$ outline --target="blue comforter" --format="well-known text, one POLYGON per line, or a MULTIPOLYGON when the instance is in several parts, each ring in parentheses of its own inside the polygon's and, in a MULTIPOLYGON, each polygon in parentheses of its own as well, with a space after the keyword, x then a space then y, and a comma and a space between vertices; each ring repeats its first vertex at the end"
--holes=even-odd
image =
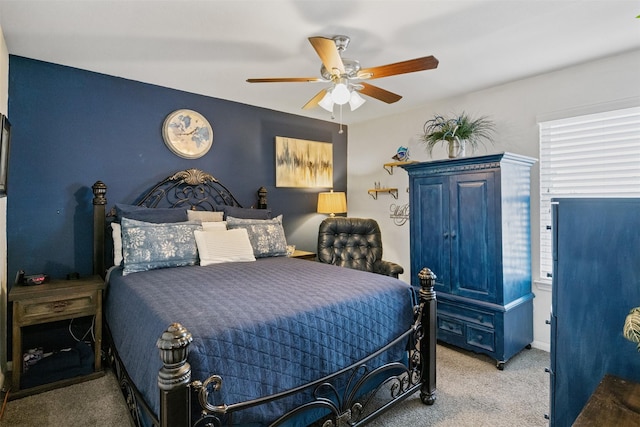
MULTIPOLYGON (((282 391, 322 377, 347 366, 366 356, 406 331, 412 322, 412 291, 408 284, 390 277, 282 256, 249 262, 172 268, 133 273, 123 277, 120 270, 112 271, 105 304, 105 314, 116 348, 130 376, 153 409, 159 413, 157 376, 161 363, 156 345, 157 339, 172 322, 179 322, 193 334, 188 361, 192 369, 192 379, 203 380, 215 373, 223 378, 222 390, 215 398, 215 404, 231 404, 282 391)), ((234 422, 266 422, 283 413, 290 401, 244 411, 240 418, 234 417, 234 422)), ((398 360, 402 356, 400 347, 389 359, 398 360)))

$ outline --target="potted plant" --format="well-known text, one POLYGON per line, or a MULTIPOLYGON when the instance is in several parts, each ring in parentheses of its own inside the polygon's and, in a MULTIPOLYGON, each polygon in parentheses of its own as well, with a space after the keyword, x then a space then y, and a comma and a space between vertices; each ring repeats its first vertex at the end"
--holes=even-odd
POLYGON ((623 334, 625 338, 637 344, 638 351, 640 352, 640 306, 632 309, 625 319, 623 330, 623 334))
POLYGON ((473 119, 463 111, 460 115, 454 117, 448 118, 436 114, 432 119, 426 121, 423 128, 424 132, 421 138, 426 144, 430 156, 434 146, 440 143, 447 143, 449 150, 449 158, 464 157, 466 146, 470 146, 472 151, 476 150, 478 146, 486 141, 493 143, 493 136, 495 129, 495 123, 485 116, 473 119))

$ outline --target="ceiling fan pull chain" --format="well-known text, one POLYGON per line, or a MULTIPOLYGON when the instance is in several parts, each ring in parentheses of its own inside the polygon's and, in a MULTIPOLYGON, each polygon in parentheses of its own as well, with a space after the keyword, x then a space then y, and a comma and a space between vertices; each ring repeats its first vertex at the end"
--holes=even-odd
POLYGON ((339 105, 340 117, 340 124, 339 122, 340 128, 338 133, 341 134, 343 133, 342 122, 343 121, 342 118, 343 105, 341 104, 339 105))

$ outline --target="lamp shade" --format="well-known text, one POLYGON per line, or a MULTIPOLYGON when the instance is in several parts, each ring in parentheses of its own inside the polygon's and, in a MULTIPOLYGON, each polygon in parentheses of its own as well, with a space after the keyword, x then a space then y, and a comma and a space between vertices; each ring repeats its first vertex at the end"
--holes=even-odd
POLYGON ((343 213, 347 212, 346 196, 344 192, 333 192, 333 190, 329 192, 322 192, 318 194, 317 213, 329 214, 331 216, 335 216, 336 213, 343 213))
POLYGON ((331 92, 327 91, 321 101, 318 102, 319 107, 320 106, 327 111, 332 112, 333 112, 333 109, 334 103, 331 97, 331 92))
POLYGON ((343 105, 347 103, 350 99, 351 93, 345 83, 339 82, 341 83, 336 84, 331 92, 331 97, 334 103, 339 105, 343 105))
POLYGON ((353 90, 351 93, 349 102, 351 110, 352 111, 356 110, 358 108, 365 103, 365 99, 360 96, 356 90, 353 90))

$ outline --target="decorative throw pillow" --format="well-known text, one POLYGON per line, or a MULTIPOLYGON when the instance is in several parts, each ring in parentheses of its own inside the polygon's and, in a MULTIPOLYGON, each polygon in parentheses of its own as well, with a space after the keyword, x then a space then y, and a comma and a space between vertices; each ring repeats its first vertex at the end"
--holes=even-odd
POLYGON ((204 221, 201 223, 203 230, 207 231, 208 230, 227 230, 227 221, 205 222, 204 221))
POLYGON ((225 214, 225 219, 230 216, 232 217, 244 219, 271 219, 272 215, 271 210, 267 209, 263 209, 241 208, 233 206, 223 206, 222 209, 225 214))
POLYGON ((122 247, 121 224, 113 222, 111 225, 112 230, 113 250, 113 261, 115 266, 120 266, 123 260, 122 247))
POLYGON ((223 221, 224 213, 223 211, 205 211, 187 210, 187 217, 189 221, 215 222, 223 221))
POLYGON ((197 263, 198 259, 197 247, 194 235, 195 230, 201 229, 201 225, 196 222, 168 223, 149 223, 130 219, 125 217, 121 223, 124 267, 123 275, 135 272, 144 271, 152 269, 193 265, 197 263))
POLYGON ((121 222, 123 218, 127 218, 152 223, 167 223, 184 222, 188 220, 186 209, 170 208, 149 208, 141 206, 121 204, 116 204, 116 222, 121 222))
POLYGON ((256 260, 254 256, 253 249, 249 240, 248 234, 246 229, 238 229, 228 230, 198 230, 194 231, 197 246, 200 260, 200 265, 204 266, 217 263, 230 262, 247 262, 256 260))
POLYGON ((227 217, 227 225, 228 229, 246 228, 252 247, 256 258, 276 256, 286 256, 287 252, 287 246, 286 239, 282 223, 282 214, 275 218, 262 220, 258 219, 244 219, 232 217, 227 217))

